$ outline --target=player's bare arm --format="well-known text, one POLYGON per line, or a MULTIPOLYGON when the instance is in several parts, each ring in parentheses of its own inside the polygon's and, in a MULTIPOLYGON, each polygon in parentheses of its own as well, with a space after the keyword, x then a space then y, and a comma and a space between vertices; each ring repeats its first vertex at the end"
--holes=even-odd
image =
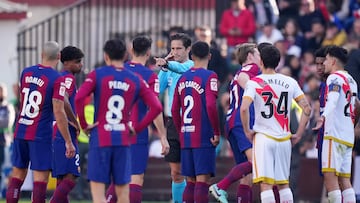
POLYGON ((69 96, 67 93, 64 98, 64 107, 66 114, 66 115, 69 120, 69 124, 73 126, 73 127, 77 129, 76 130, 77 136, 80 132, 80 127, 76 118, 76 116, 73 111, 71 107, 71 105, 68 98, 69 96))
MULTIPOLYGON (((339 99, 339 92, 335 91, 330 91, 328 94, 326 103, 324 112, 323 112, 322 116, 318 118, 316 125, 313 129, 314 130, 319 130, 322 126, 325 121, 326 116, 331 112, 333 112, 336 107, 338 99, 339 99)), ((335 89, 339 89, 341 88, 337 88, 335 89)))
POLYGON ((65 141, 66 150, 66 154, 65 154, 67 158, 71 158, 75 156, 75 148, 72 142, 69 130, 68 129, 68 123, 64 107, 64 103, 62 100, 56 99, 52 99, 53 105, 53 110, 57 125, 59 130, 63 137, 65 141))
POLYGON ((237 81, 238 83, 241 87, 241 88, 245 89, 246 85, 246 84, 250 78, 249 75, 243 72, 241 72, 238 77, 237 81))
POLYGON ((355 106, 354 113, 355 119, 353 120, 355 120, 354 124, 356 125, 358 123, 360 116, 360 102, 358 98, 356 96, 355 99, 355 103, 354 108, 355 106))
POLYGON ((154 124, 158 131, 159 136, 162 147, 161 155, 167 155, 169 152, 170 148, 169 144, 167 140, 166 134, 166 130, 164 126, 163 114, 159 114, 154 121, 154 124))
POLYGON ((306 126, 309 120, 311 112, 311 107, 307 100, 305 96, 302 96, 299 98, 295 100, 302 109, 302 114, 300 118, 299 126, 296 133, 292 137, 292 143, 293 145, 297 144, 300 140, 304 132, 306 126))
POLYGON ((243 126, 244 132, 245 133, 247 138, 252 142, 253 138, 255 134, 255 132, 254 131, 250 129, 249 116, 250 118, 249 112, 249 108, 252 102, 253 102, 251 98, 247 97, 243 97, 242 103, 240 109, 240 113, 241 121, 243 126))
POLYGON ((355 133, 355 137, 356 139, 360 139, 360 125, 359 121, 360 113, 360 102, 358 98, 356 98, 355 101, 355 110, 354 108, 355 120, 354 125, 355 125, 354 129, 355 133))

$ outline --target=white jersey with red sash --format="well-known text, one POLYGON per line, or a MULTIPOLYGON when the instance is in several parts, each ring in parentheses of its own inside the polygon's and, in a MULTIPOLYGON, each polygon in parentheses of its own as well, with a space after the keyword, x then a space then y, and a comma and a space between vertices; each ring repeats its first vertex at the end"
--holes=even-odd
POLYGON ((354 113, 353 111, 355 103, 355 99, 357 90, 357 85, 351 75, 344 71, 338 71, 334 73, 329 75, 326 82, 327 85, 326 90, 326 95, 327 99, 323 115, 325 116, 324 135, 324 139, 331 139, 335 141, 346 145, 352 147, 354 142, 354 122, 353 124, 354 113), (331 108, 332 105, 335 108, 331 108))
POLYGON ((290 120, 290 111, 292 99, 298 100, 305 95, 296 81, 292 78, 281 74, 275 74, 263 74, 253 78, 248 82, 243 97, 248 97, 253 100, 255 107, 255 122, 253 128, 254 131, 259 132, 276 139, 289 139, 291 134, 289 126, 290 120))

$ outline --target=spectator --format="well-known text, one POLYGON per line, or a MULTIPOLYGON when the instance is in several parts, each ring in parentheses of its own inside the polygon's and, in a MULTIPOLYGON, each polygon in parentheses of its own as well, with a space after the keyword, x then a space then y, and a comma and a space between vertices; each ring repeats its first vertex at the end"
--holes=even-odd
POLYGON ((346 33, 343 29, 339 29, 335 23, 330 23, 327 27, 325 37, 322 43, 322 46, 334 45, 341 46, 345 44, 347 38, 347 34, 346 33))
POLYGON ((267 42, 273 44, 278 41, 281 40, 285 39, 284 38, 282 34, 273 24, 269 23, 266 23, 262 28, 262 32, 256 40, 258 44, 265 42, 267 42))
MULTIPOLYGON (((5 136, 6 132, 12 131, 12 127, 14 123, 15 117, 15 111, 13 105, 10 104, 7 100, 7 89, 5 85, 6 84, 0 83, 0 172, 1 174, 3 164, 5 159, 5 151, 6 141, 5 136)), ((1 187, 2 178, 0 175, 0 187, 1 187)), ((0 190, 1 191, 2 187, 0 190)))
POLYGON ((344 46, 350 53, 352 51, 359 48, 360 38, 360 18, 357 18, 353 23, 353 24, 352 28, 350 32, 347 36, 347 41, 344 46))
POLYGON ((250 3, 249 7, 249 11, 250 10, 254 13, 256 21, 257 28, 261 28, 264 25, 268 23, 275 24, 277 21, 277 17, 274 13, 276 12, 277 8, 274 8, 273 5, 270 4, 269 0, 254 0, 250 3))
POLYGON ((282 31, 282 32, 284 39, 286 48, 288 49, 292 46, 295 45, 301 48, 302 51, 304 47, 304 40, 303 36, 299 34, 299 28, 297 23, 296 20, 290 18, 285 24, 284 28, 282 31))
POLYGON ((285 23, 289 18, 296 19, 299 17, 298 12, 301 2, 300 0, 277 0, 277 2, 279 10, 279 19, 277 24, 277 28, 280 29, 281 29, 284 27, 285 23))
POLYGON ((325 36, 325 27, 322 23, 321 19, 316 18, 312 20, 311 25, 311 37, 305 39, 305 50, 302 51, 313 51, 318 49, 319 48, 320 48, 325 36))
POLYGON ((216 44, 212 38, 212 34, 211 29, 207 26, 198 26, 194 31, 195 36, 197 40, 202 41, 207 43, 210 47, 211 58, 208 65, 208 70, 211 70, 215 72, 218 76, 220 83, 224 83, 226 80, 229 73, 228 67, 226 61, 221 55, 219 50, 216 44))
POLYGON ((315 9, 314 0, 301 0, 301 4, 300 8, 299 13, 298 23, 301 31, 307 39, 311 38, 313 36, 312 31, 311 23, 313 19, 318 19, 324 24, 326 23, 324 18, 320 10, 315 9))
POLYGON ((220 24, 220 33, 226 38, 227 42, 227 60, 230 64, 230 59, 231 53, 235 50, 235 46, 244 42, 248 42, 251 37, 255 34, 256 28, 256 24, 255 19, 251 11, 246 8, 245 4, 245 0, 231 0, 231 9, 225 10, 222 16, 220 24))

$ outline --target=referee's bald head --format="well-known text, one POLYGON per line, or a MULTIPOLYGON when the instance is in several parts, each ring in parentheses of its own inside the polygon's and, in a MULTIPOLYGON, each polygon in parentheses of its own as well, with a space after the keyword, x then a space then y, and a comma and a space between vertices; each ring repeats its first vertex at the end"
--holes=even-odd
POLYGON ((59 44, 57 42, 53 41, 49 41, 45 43, 43 47, 42 54, 43 58, 46 60, 52 61, 53 60, 57 60, 59 59, 60 49, 59 44))

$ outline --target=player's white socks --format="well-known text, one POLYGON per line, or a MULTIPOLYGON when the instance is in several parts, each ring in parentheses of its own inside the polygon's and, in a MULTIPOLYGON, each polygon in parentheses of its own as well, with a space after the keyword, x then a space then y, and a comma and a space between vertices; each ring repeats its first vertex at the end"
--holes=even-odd
POLYGON ((261 192, 261 202, 264 203, 275 203, 275 197, 273 191, 274 190, 268 190, 261 192))
POLYGON ((342 193, 343 203, 355 203, 356 201, 355 193, 353 188, 349 188, 345 190, 342 193))
POLYGON ((328 192, 328 195, 329 203, 342 203, 342 199, 341 192, 340 190, 333 190, 335 191, 328 192))
POLYGON ((280 202, 294 203, 293 202, 293 194, 290 188, 286 188, 284 189, 283 189, 279 191, 280 197, 280 202))

